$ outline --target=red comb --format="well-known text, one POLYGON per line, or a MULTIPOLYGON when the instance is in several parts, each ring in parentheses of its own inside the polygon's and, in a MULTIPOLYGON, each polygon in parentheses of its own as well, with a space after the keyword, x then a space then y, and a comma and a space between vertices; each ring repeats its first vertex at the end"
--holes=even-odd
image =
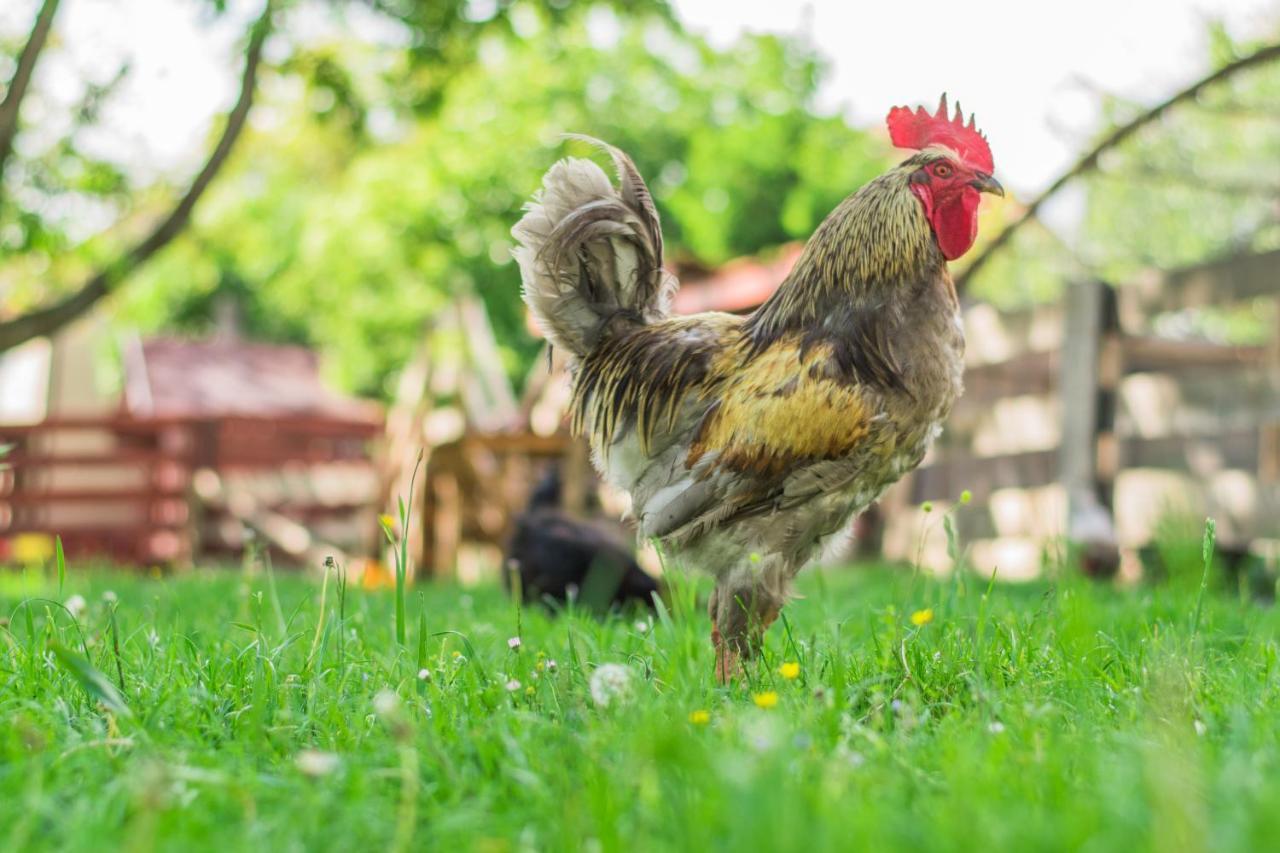
POLYGON ((913 111, 907 107, 893 107, 886 119, 892 143, 899 148, 922 149, 932 145, 941 145, 956 151, 965 163, 978 170, 990 173, 994 171, 993 158, 985 136, 976 129, 972 113, 966 125, 958 101, 953 118, 948 116, 947 96, 943 93, 936 114, 930 115, 922 106, 913 111))

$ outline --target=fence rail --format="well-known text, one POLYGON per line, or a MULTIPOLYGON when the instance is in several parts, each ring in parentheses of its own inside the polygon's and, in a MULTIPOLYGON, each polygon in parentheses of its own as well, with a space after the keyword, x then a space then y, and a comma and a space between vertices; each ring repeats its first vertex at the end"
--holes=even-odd
POLYGON ((1149 541, 1162 514, 1175 510, 1218 516, 1222 538, 1243 546, 1280 533, 1280 322, 1267 343, 1246 345, 1175 339, 1155 334, 1156 317, 1189 310, 1269 302, 1271 313, 1280 318, 1280 251, 1221 260, 1186 269, 1150 274, 1116 288, 1098 281, 1072 285, 1060 304, 1000 315, 988 306, 972 306, 964 317, 971 349, 964 398, 957 404, 944 435, 922 466, 886 499, 891 508, 884 542, 887 556, 942 564, 947 561, 940 531, 917 506, 925 500, 944 506, 967 488, 974 501, 956 520, 981 561, 1014 574, 1036 572, 1047 540, 1057 537, 1079 541, 1109 539, 1127 554, 1149 541))
POLYGON ((100 417, 59 417, 28 425, 0 425, 0 443, 13 445, 0 474, 0 557, 23 541, 61 537, 67 555, 73 558, 107 558, 131 564, 184 563, 199 553, 229 553, 243 545, 243 525, 234 519, 231 508, 202 502, 193 488, 193 480, 202 470, 215 471, 283 517, 357 540, 372 534, 370 494, 373 476, 367 444, 380 433, 380 424, 362 421, 347 422, 315 417, 187 419, 176 418, 136 419, 119 414, 100 417))

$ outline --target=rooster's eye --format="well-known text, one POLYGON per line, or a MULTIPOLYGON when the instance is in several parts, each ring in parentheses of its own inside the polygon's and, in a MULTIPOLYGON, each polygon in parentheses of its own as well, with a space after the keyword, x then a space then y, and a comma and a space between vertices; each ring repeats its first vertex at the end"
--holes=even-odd
POLYGON ((935 175, 941 178, 947 178, 951 176, 953 171, 951 167, 943 162, 935 165, 934 171, 935 175))

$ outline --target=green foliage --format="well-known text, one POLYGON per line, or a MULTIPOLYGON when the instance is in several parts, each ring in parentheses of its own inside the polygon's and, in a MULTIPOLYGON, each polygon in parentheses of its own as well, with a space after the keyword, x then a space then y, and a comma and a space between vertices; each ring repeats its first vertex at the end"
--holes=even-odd
POLYGON ((526 330, 508 230, 556 157, 589 150, 559 141, 569 130, 597 135, 629 150, 649 180, 664 218, 670 256, 711 264, 805 236, 841 198, 878 172, 886 162, 884 145, 834 119, 813 116, 811 100, 822 69, 812 53, 799 43, 768 37, 751 38, 722 53, 680 31, 662 13, 619 15, 612 5, 579 4, 554 13, 528 3, 508 9, 516 23, 483 30, 443 89, 422 80, 424 61, 416 51, 350 39, 299 46, 267 104, 274 118, 248 138, 185 238, 154 263, 122 302, 127 320, 151 328, 207 329, 219 294, 237 299, 251 335, 309 343, 325 351, 331 376, 353 390, 383 395, 433 315, 459 292, 477 292, 484 300, 513 375, 521 375, 538 347, 526 330))
POLYGON ((715 687, 707 618, 685 576, 657 619, 518 612, 498 588, 422 587, 408 646, 394 638, 395 595, 292 577, 277 579, 286 625, 261 619, 267 579, 199 571, 160 582, 129 573, 71 572, 67 589, 90 602, 77 625, 32 598, 55 592, 53 575, 0 573, 0 754, 0 843, 7 849, 384 849, 396 839, 414 849, 793 850, 834 849, 1004 850, 1267 849, 1280 830, 1280 685, 1276 675, 1280 614, 1208 588, 1194 641, 1195 585, 1117 590, 1065 576, 1058 584, 999 585, 973 575, 939 579, 872 570, 804 576, 799 598, 767 638, 764 662, 731 689, 715 687), (630 672, 630 698, 603 706, 592 697, 593 673, 608 663, 630 672), (48 662, 62 647, 75 648, 69 667, 48 662), (119 620, 119 657, 112 649, 111 619, 119 620), (118 689, 101 672, 122 672, 118 689))

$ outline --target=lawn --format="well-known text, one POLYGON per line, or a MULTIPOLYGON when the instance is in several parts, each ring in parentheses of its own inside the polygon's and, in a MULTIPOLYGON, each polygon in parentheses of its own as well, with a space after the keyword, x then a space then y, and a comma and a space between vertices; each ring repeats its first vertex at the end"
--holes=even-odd
POLYGON ((498 588, 426 587, 409 595, 407 646, 395 643, 393 595, 288 576, 201 571, 167 579, 101 571, 70 571, 60 592, 56 572, 0 572, 0 818, 0 846, 9 850, 195 849, 690 850, 936 849, 941 850, 1258 850, 1280 839, 1280 670, 1276 667, 1280 615, 1213 587, 1197 615, 1198 581, 1120 590, 1075 578, 1018 586, 992 584, 978 575, 936 580, 886 568, 809 573, 783 624, 772 629, 764 663, 727 690, 713 683, 709 627, 691 582, 679 583, 669 611, 594 620, 582 614, 519 613, 498 588), (57 602, 84 598, 77 624, 57 602))

